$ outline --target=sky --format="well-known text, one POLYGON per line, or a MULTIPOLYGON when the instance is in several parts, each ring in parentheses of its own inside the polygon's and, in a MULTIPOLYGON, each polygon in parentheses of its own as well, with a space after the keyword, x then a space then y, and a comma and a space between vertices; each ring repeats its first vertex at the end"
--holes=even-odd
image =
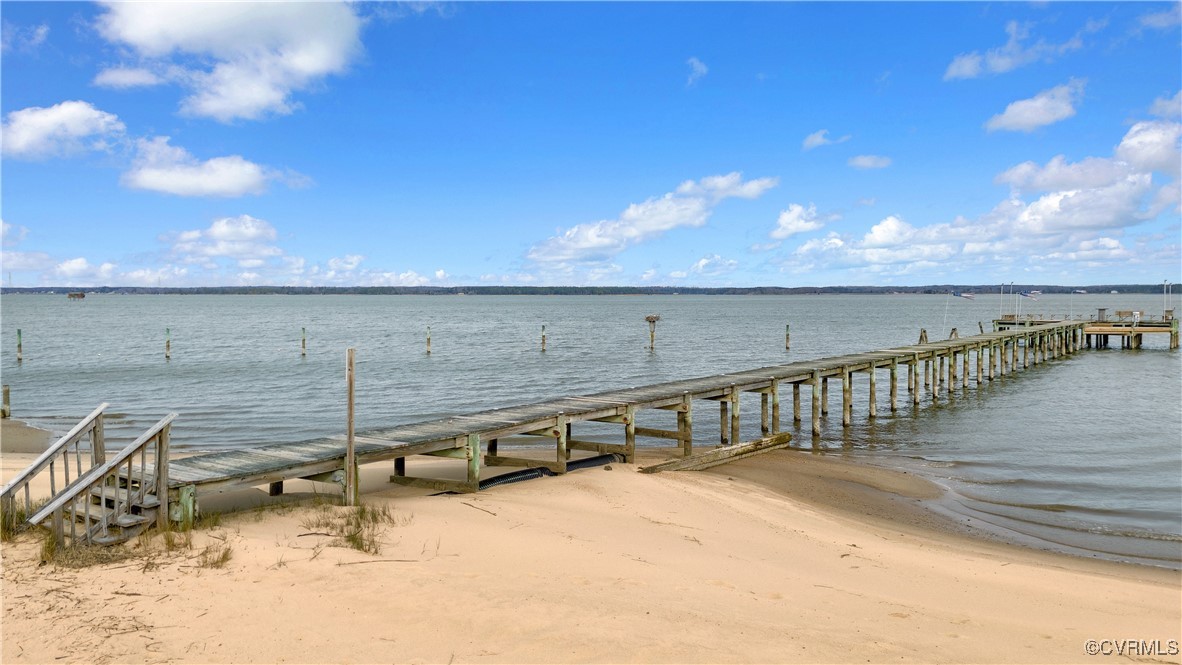
POLYGON ((5 286, 336 286, 593 285, 710 287, 1036 283, 1070 285, 1182 281, 1182 24, 1179 2, 738 3, 734 2, 184 3, 0 2, 0 62, 2 277, 5 286))

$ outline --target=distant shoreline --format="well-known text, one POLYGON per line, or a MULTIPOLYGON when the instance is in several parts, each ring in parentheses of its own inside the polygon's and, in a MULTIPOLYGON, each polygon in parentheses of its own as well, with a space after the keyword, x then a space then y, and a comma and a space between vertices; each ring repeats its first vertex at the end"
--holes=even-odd
POLYGON ((337 287, 321 286, 306 287, 292 286, 145 287, 125 286, 80 287, 58 286, 28 287, 0 287, 0 295, 17 294, 64 294, 69 293, 137 295, 468 295, 838 295, 843 294, 866 295, 891 295, 914 294, 942 295, 952 293, 998 294, 1004 289, 1006 294, 1037 290, 1045 294, 1070 294, 1083 290, 1090 294, 1109 294, 1113 291, 1123 294, 1162 294, 1163 284, 1049 285, 1045 284, 967 285, 944 284, 920 286, 731 287, 613 286, 452 286, 448 287, 348 286, 337 287))

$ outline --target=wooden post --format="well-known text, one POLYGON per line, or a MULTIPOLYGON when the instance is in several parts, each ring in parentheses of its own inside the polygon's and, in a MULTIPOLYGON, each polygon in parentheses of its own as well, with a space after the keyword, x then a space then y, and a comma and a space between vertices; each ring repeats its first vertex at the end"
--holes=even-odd
POLYGON ((820 437, 820 416, 821 404, 820 385, 822 381, 819 369, 813 371, 813 376, 810 382, 812 386, 812 406, 811 410, 812 432, 814 437, 820 437))
POLYGON ((566 465, 569 458, 568 441, 568 420, 564 412, 559 412, 556 417, 556 425, 554 431, 556 439, 556 455, 557 469, 559 473, 565 473, 567 469, 566 465))
POLYGON ((852 375, 848 366, 842 368, 842 406, 843 410, 842 417, 842 421, 843 427, 849 427, 851 423, 852 411, 852 375))
POLYGON ((770 433, 769 394, 768 392, 760 392, 760 421, 761 435, 766 436, 770 433))
MULTIPOLYGON (((625 463, 633 463, 635 458, 636 410, 635 405, 630 404, 626 406, 625 417, 625 463)), ((681 432, 681 423, 679 422, 679 433, 681 432)), ((680 422, 681 418, 679 412, 679 420, 680 422)))
POLYGON ((916 365, 913 363, 908 363, 907 370, 907 388, 909 393, 915 391, 915 385, 916 365))
POLYGON ((828 415, 828 406, 829 402, 828 395, 828 377, 823 377, 821 380, 821 402, 820 411, 821 415, 828 415))
POLYGON ((794 423, 799 423, 801 420, 801 397, 800 382, 795 382, 792 384, 793 390, 793 419, 794 423))
POLYGON ((170 432, 171 423, 164 426, 157 435, 156 460, 156 496, 159 502, 157 518, 157 528, 166 529, 168 525, 169 513, 168 501, 169 485, 170 432))
POLYGON ((779 388, 779 379, 773 377, 771 383, 772 417, 771 429, 774 434, 780 432, 780 411, 779 388))
POLYGON ((733 444, 737 444, 741 442, 740 431, 740 401, 741 393, 734 384, 731 384, 731 397, 732 405, 730 417, 731 435, 730 439, 733 444))
POLYGON ((0 418, 11 418, 10 395, 10 389, 9 385, 5 384, 2 387, 2 403, 0 403, 0 418))
POLYGON ((347 400, 346 445, 345 468, 345 505, 350 506, 358 505, 359 492, 355 454, 354 428, 355 362, 355 350, 352 346, 346 349, 346 378, 347 400))
POLYGON ((169 360, 171 356, 171 349, 170 328, 166 328, 165 359, 169 360))
POLYGON ((876 368, 873 361, 869 370, 869 417, 874 419, 877 415, 876 394, 876 368))
POLYGON ((428 325, 426 333, 426 354, 429 355, 431 354, 431 329, 428 325))
POLYGON ((957 380, 957 350, 950 348, 948 352, 949 367, 948 368, 948 385, 947 390, 950 395, 955 391, 957 380))
POLYGON ((977 343, 976 350, 976 382, 979 386, 983 381, 983 370, 982 366, 983 356, 983 345, 977 343))
POLYGON ((543 323, 541 334, 541 352, 545 353, 546 349, 546 327, 543 323))
POLYGON ((17 329, 16 334, 17 341, 16 342, 16 359, 19 364, 23 361, 23 356, 22 333, 21 329, 17 329))
POLYGON ((719 400, 720 412, 720 445, 727 445, 730 443, 728 435, 729 433, 729 420, 728 416, 729 404, 729 400, 725 398, 719 400))
POLYGON ((681 444, 684 456, 688 456, 692 454, 692 397, 688 391, 683 391, 682 406, 678 413, 678 428, 681 435, 681 444))
POLYGON ((920 403, 919 372, 919 366, 920 362, 918 353, 914 353, 909 371, 909 375, 912 375, 913 379, 912 401, 914 407, 918 408, 920 403))
POLYGON ((105 450, 105 443, 104 414, 100 413, 95 420, 94 427, 91 431, 90 436, 91 444, 92 466, 97 466, 105 463, 106 459, 105 450))
POLYGON ((301 330, 301 356, 304 357, 306 356, 306 328, 302 327, 301 330))
POLYGON ((649 348, 650 352, 655 351, 655 336, 656 324, 660 319, 660 315, 647 315, 645 318, 649 325, 650 339, 650 346, 649 348))
POLYGON ((785 331, 785 351, 790 350, 790 324, 786 324, 785 331))
POLYGON ((961 377, 963 389, 967 390, 968 386, 970 369, 970 351, 968 347, 965 347, 962 351, 962 377, 961 377))
POLYGON ((890 409, 892 413, 897 412, 897 405, 898 389, 897 385, 898 375, 898 358, 896 357, 891 359, 890 374, 890 409))

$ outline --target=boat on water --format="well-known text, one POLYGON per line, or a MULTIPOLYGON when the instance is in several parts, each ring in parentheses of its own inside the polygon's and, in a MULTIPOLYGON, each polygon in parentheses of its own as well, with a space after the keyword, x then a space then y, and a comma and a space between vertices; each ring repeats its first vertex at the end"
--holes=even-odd
POLYGON ((1074 294, 1088 294, 1087 290, 1082 289, 1078 289, 1073 291, 1074 294))

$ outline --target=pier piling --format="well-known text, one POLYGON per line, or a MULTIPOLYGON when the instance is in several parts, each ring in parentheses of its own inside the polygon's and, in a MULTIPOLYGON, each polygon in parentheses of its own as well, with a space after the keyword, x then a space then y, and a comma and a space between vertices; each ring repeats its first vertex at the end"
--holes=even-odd
POLYGON ((541 352, 545 353, 546 349, 547 338, 546 333, 546 327, 544 323, 541 328, 541 352))
POLYGON ((170 360, 171 356, 171 341, 170 328, 166 328, 166 332, 165 351, 164 356, 166 360, 170 360))
POLYGON ((18 364, 23 362, 23 354, 22 333, 21 329, 17 329, 16 334, 16 360, 18 364))
POLYGON ((431 354, 431 329, 428 325, 426 332, 426 354, 429 355, 431 354))
POLYGON ((346 441, 345 470, 345 505, 352 506, 358 505, 359 494, 358 471, 356 462, 355 449, 354 417, 355 373, 354 369, 355 349, 351 347, 346 349, 346 382, 347 404, 346 441))
POLYGON ((785 351, 790 350, 790 324, 786 324, 785 329, 785 351))
POLYGON ((301 356, 306 358, 306 328, 302 326, 301 331, 301 356))

